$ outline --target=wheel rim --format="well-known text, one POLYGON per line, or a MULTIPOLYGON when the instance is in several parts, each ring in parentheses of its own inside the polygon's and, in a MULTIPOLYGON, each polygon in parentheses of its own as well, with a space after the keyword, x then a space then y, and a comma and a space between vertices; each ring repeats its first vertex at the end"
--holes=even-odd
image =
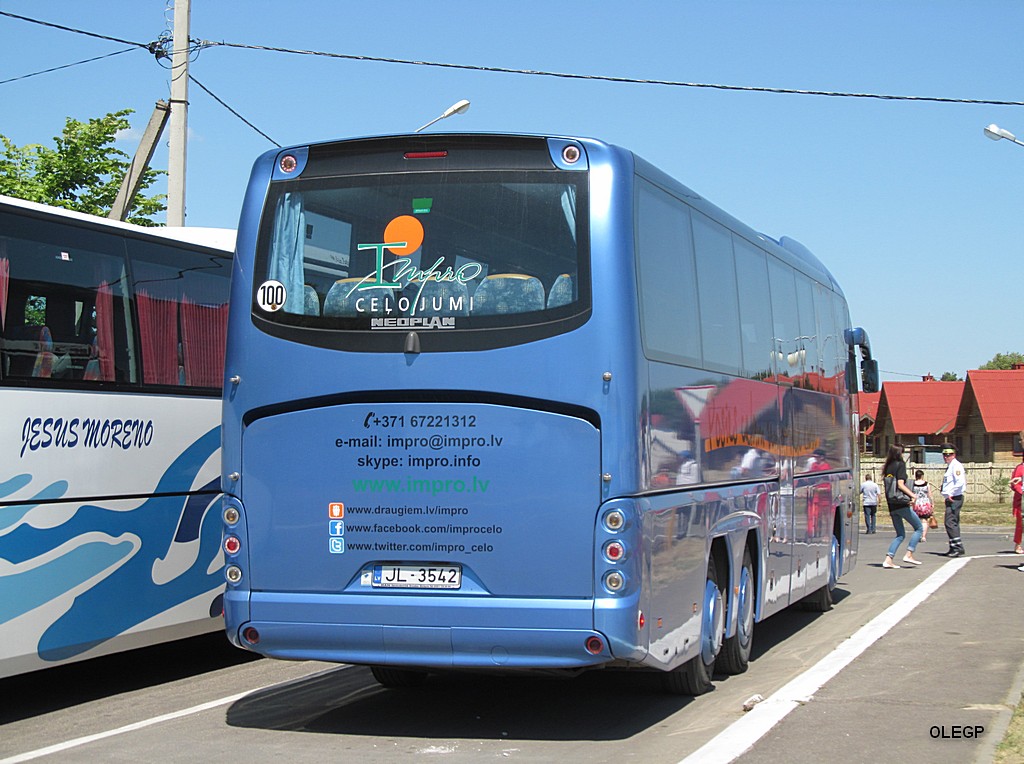
POLYGON ((724 629, 724 610, 722 596, 715 582, 708 580, 706 584, 704 598, 704 617, 702 627, 701 659, 705 665, 711 665, 721 648, 724 629))
POLYGON ((835 588, 839 575, 839 559, 840 555, 839 550, 839 541, 833 534, 832 538, 830 552, 829 575, 829 580, 828 585, 830 590, 835 588))
POLYGON ((752 633, 754 616, 754 599, 752 595, 752 576, 748 567, 743 567, 741 574, 738 602, 738 621, 737 630, 741 644, 749 643, 752 633))

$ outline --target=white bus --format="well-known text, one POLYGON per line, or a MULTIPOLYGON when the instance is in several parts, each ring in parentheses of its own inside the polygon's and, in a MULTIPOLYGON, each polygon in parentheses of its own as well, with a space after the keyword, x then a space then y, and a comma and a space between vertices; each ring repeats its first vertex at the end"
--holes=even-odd
POLYGON ((0 666, 0 677, 221 628, 223 580, 219 522, 220 412, 227 302, 234 231, 146 228, 0 196, 0 666))

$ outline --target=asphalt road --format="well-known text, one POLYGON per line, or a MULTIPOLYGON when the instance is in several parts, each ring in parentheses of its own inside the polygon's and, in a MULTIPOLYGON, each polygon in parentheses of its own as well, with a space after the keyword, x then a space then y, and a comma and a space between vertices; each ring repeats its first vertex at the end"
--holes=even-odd
POLYGON ((595 672, 573 679, 454 675, 432 679, 422 690, 402 692, 380 689, 365 668, 251 659, 216 635, 0 681, 0 764, 31 760, 148 762, 353 760, 362 762, 409 761, 433 757, 455 764, 491 759, 530 762, 679 762, 692 755, 690 761, 791 762, 909 760, 936 762, 989 761, 1024 683, 1024 576, 1005 532, 967 534, 968 560, 947 561, 941 529, 917 551, 923 566, 884 571, 880 564, 893 533, 885 528, 874 536, 862 536, 859 567, 841 583, 834 611, 818 615, 791 609, 757 626, 754 661, 746 674, 719 679, 713 692, 693 700, 662 695, 654 675, 595 672), (742 705, 755 694, 766 698, 747 714, 742 705), (835 660, 853 647, 856 654, 837 670, 835 660), (902 602, 907 613, 901 620, 894 614, 902 602), (905 596, 921 601, 912 609, 905 596))

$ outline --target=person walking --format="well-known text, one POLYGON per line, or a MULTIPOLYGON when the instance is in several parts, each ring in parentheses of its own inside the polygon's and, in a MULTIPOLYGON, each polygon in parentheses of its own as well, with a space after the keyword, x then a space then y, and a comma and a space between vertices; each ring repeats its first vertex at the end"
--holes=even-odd
POLYGON ((922 522, 911 507, 916 494, 906 485, 907 477, 907 469, 902 457, 902 446, 897 444, 890 447, 883 468, 883 472, 886 498, 896 537, 890 545, 882 567, 888 569, 897 569, 901 567, 892 560, 906 536, 904 522, 909 523, 914 530, 909 540, 907 553, 903 557, 904 562, 916 566, 922 563, 913 557, 922 533, 922 522))
POLYGON ((1011 478, 1010 487, 1013 492, 1012 511, 1015 521, 1014 541, 1016 554, 1024 554, 1024 548, 1022 548, 1022 537, 1024 537, 1024 522, 1022 522, 1022 495, 1024 495, 1024 454, 1022 454, 1022 462, 1016 466, 1011 478))
POLYGON ((930 490, 930 485, 924 477, 924 471, 919 469, 915 471, 915 479, 911 487, 915 495, 913 507, 915 513, 922 521, 922 533, 921 542, 926 542, 930 519, 933 515, 934 508, 930 490))
POLYGON ((861 496, 867 535, 876 533, 876 524, 877 508, 880 490, 878 485, 872 480, 872 474, 866 474, 860 488, 861 496))
POLYGON ((956 457, 957 453, 956 446, 945 442, 942 446, 942 455, 947 467, 943 477, 940 492, 944 499, 945 509, 944 525, 949 541, 949 549, 945 556, 958 557, 965 555, 965 550, 962 542, 960 526, 960 515, 964 499, 963 495, 966 485, 966 479, 963 466, 956 457))

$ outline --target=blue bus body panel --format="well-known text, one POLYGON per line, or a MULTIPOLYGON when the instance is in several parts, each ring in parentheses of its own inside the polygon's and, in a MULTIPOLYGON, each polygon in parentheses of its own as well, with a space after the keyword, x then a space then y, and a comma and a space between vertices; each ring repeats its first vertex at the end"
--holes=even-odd
POLYGON ((262 591, 369 594, 379 591, 362 575, 378 563, 393 561, 461 564, 464 581, 456 596, 593 597, 591 544, 566 544, 557 555, 542 552, 553 538, 588 539, 593 533, 600 483, 599 433, 589 422, 563 415, 495 405, 367 403, 332 406, 268 416, 249 425, 243 440, 251 588, 262 591))

